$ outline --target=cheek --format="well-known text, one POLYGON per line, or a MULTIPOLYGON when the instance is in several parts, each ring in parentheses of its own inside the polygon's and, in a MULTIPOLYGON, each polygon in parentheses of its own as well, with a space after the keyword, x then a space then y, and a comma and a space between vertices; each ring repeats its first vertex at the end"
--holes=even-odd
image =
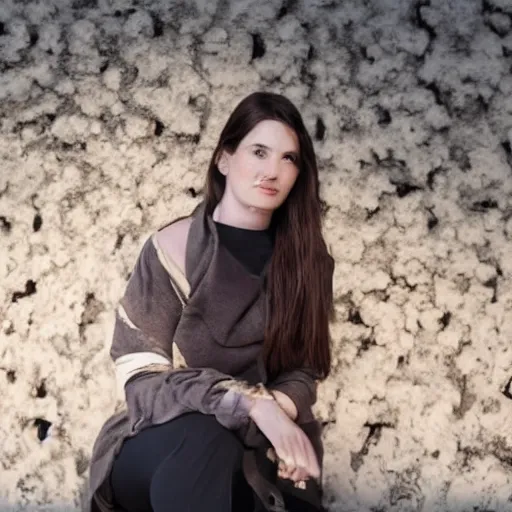
POLYGON ((233 167, 232 171, 236 176, 237 181, 239 181, 253 178, 255 170, 255 164, 253 160, 249 157, 238 157, 233 163, 233 167))
POLYGON ((289 191, 292 189, 297 180, 298 176, 298 170, 294 169, 295 170, 290 170, 285 174, 285 178, 284 183, 288 190, 289 191))

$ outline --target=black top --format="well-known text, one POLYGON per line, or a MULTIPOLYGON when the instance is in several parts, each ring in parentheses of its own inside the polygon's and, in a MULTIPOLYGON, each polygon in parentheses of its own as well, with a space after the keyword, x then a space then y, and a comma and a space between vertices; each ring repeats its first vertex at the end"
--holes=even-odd
POLYGON ((273 237, 271 229, 261 230, 253 230, 235 227, 217 222, 215 222, 219 237, 220 242, 236 259, 242 263, 251 274, 260 275, 272 255, 273 247, 273 237))

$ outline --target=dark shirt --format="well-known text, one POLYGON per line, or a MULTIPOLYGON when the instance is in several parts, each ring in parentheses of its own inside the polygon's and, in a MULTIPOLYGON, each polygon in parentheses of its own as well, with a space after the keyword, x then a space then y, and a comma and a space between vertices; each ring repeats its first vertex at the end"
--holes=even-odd
POLYGON ((215 222, 219 237, 220 242, 237 260, 241 262, 250 273, 256 275, 260 275, 272 255, 273 247, 273 238, 271 229, 261 230, 253 230, 235 227, 217 222, 215 222))

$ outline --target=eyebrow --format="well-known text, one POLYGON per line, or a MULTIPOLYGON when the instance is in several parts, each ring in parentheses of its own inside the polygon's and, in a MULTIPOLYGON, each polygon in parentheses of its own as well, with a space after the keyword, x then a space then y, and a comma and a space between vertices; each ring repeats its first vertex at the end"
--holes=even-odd
MULTIPOLYGON (((256 147, 261 149, 265 149, 271 151, 273 151, 274 150, 270 147, 260 143, 256 143, 251 145, 252 147, 256 147)), ((291 155, 298 159, 299 155, 298 156, 298 152, 294 151, 289 151, 284 153, 286 154, 284 155, 291 155)))

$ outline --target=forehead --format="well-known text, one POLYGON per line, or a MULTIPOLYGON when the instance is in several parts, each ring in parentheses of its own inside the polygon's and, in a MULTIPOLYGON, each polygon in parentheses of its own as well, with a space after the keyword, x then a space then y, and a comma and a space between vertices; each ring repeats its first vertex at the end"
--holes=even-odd
POLYGON ((285 152, 299 151, 299 145, 297 136, 294 130, 287 125, 278 121, 272 120, 265 120, 258 123, 244 138, 241 142, 240 146, 246 146, 254 144, 262 144, 274 149, 285 152))

